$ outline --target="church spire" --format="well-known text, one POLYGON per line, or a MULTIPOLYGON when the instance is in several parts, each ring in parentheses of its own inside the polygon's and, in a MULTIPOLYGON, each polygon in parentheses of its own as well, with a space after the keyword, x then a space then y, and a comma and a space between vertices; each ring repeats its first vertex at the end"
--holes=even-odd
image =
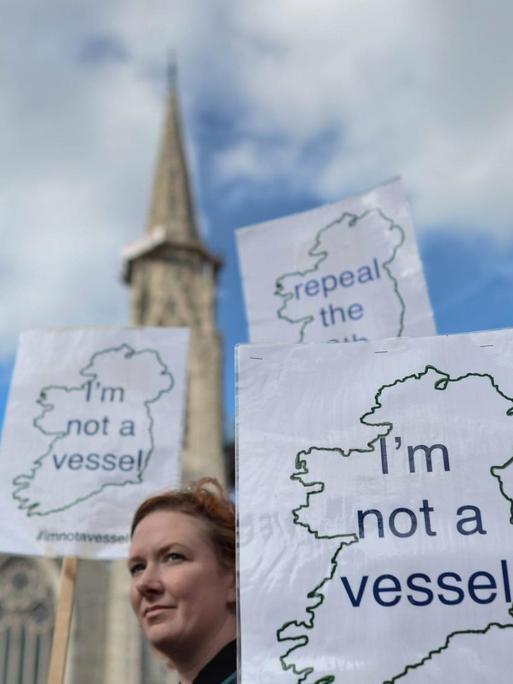
POLYGON ((132 322, 138 326, 188 327, 190 331, 188 390, 185 439, 182 460, 185 479, 195 479, 209 474, 222 480, 226 477, 222 444, 221 360, 220 340, 215 320, 216 273, 221 264, 200 239, 195 220, 186 165, 177 99, 176 82, 169 82, 165 124, 147 225, 143 237, 124 249, 125 276, 132 289, 132 322))
POLYGON ((198 244, 200 240, 193 208, 179 108, 177 82, 177 69, 175 60, 170 60, 168 67, 168 88, 164 126, 159 151, 158 161, 154 180, 153 193, 145 231, 153 232, 157 227, 163 227, 167 240, 174 242, 194 243, 198 244))
POLYGON ((164 125, 159 150, 151 203, 143 236, 127 245, 123 249, 123 281, 131 284, 134 264, 141 259, 166 259, 178 253, 193 255, 212 267, 215 274, 221 265, 221 260, 211 253, 200 237, 196 221, 189 177, 178 101, 177 72, 176 60, 171 58, 168 64, 167 79, 167 98, 164 125))

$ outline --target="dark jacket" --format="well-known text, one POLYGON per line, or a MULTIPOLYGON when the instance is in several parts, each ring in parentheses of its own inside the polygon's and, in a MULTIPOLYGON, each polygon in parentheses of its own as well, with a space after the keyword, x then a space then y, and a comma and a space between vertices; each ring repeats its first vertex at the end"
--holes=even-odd
POLYGON ((236 684, 237 678, 236 672, 237 658, 237 642, 234 640, 228 644, 202 669, 194 680, 194 684, 236 684))

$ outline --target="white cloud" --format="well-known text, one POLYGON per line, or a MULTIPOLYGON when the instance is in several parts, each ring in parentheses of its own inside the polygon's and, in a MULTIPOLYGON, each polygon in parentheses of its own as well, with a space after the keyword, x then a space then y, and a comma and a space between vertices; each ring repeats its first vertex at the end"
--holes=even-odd
MULTIPOLYGON (((0 255, 0 322, 2 326, 0 352, 4 354, 12 350, 17 332, 32 327, 79 325, 125 324, 129 321, 128 292, 119 281, 121 245, 142 233, 162 115, 163 84, 140 74, 142 61, 121 58, 121 48, 108 52, 105 44, 98 60, 84 61, 84 44, 97 34, 122 45, 126 38, 116 27, 115 9, 122 10, 122 3, 110 3, 111 12, 87 2, 74 5, 54 1, 42 7, 37 1, 9 7, 9 32, 5 31, 1 43, 3 107, 0 116, 3 156, 0 172, 0 228, 2 248, 0 255)), ((126 42, 128 55, 133 46, 126 42)), ((161 61, 166 49, 161 45, 161 61)), ((155 58, 159 47, 154 44, 155 58)))
MULTIPOLYGON (((222 146, 211 170, 226 203, 246 200, 243 180, 306 189, 327 201, 370 186, 397 173, 403 173, 419 224, 471 224, 503 234, 511 233, 513 166, 513 91, 510 86, 513 58, 509 34, 513 21, 513 6, 509 2, 470 0, 321 0, 148 0, 92 0, 8 1, 4 3, 0 45, 2 101, 0 128, 3 162, 0 168, 0 323, 0 354, 10 351, 19 330, 43 325, 123 324, 128 321, 128 292, 117 282, 120 246, 139 235, 144 225, 162 119, 165 57, 169 48, 179 48, 183 101, 188 118, 209 109, 231 125, 231 140, 222 146), (309 153, 320 139, 324 140, 322 156, 309 153)), ((199 156, 193 144, 190 157, 196 169, 199 156)))
POLYGON ((414 199, 416 214, 420 224, 453 223, 489 229, 499 234, 513 234, 513 201, 508 190, 513 182, 513 166, 508 163, 513 154, 513 91, 510 86, 513 56, 509 32, 513 22, 513 6, 505 1, 486 2, 455 0, 392 0, 388 2, 308 2, 304 0, 229 3, 234 11, 226 45, 239 68, 238 82, 243 120, 238 123, 242 137, 218 157, 218 171, 223 181, 239 177, 274 180, 278 176, 293 184, 301 149, 322 130, 333 132, 333 151, 321 172, 302 168, 298 180, 327 200, 339 198, 344 189, 362 189, 400 172, 414 199), (279 164, 274 156, 255 154, 260 140, 272 135, 282 138, 279 164))

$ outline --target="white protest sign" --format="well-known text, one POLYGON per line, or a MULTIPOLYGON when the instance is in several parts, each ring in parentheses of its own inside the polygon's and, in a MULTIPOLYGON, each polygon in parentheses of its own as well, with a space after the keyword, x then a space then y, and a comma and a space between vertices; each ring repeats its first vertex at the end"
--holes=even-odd
POLYGON ((396 180, 379 187, 366 194, 309 211, 238 230, 237 238, 250 338, 252 342, 291 342, 333 341, 346 342, 391 337, 426 335, 436 333, 412 224, 401 182, 396 180))
POLYGON ((318 344, 239 347, 238 353, 238 484, 241 672, 243 684, 415 683, 510 682, 513 644, 513 330, 460 336, 389 340, 361 345, 318 344))
POLYGON ((179 484, 188 330, 177 328, 89 329, 61 331, 33 331, 21 334, 7 408, 0 458, 0 551, 9 553, 43 555, 70 555, 94 558, 117 558, 126 556, 130 521, 136 506, 150 493, 179 484))

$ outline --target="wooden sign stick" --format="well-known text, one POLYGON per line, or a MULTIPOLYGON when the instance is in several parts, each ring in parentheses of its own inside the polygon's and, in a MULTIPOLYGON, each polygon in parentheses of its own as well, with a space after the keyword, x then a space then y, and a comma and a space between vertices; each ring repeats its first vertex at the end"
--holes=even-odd
POLYGON ((64 684, 64 680, 67 655, 70 632, 71 620, 73 609, 77 569, 77 557, 64 557, 61 570, 59 593, 53 637, 49 672, 48 677, 48 684, 64 684))

